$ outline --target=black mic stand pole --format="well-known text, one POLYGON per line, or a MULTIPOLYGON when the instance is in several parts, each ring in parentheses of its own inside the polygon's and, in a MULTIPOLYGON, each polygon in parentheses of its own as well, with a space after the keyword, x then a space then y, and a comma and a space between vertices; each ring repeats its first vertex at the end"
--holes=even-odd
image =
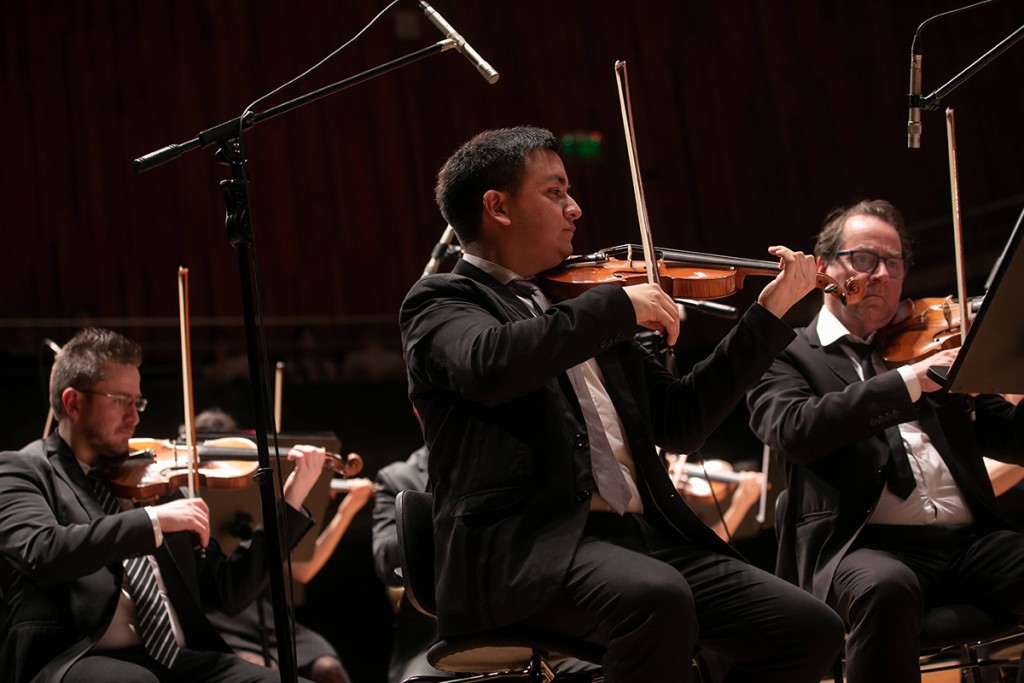
POLYGON ((267 435, 271 428, 269 396, 268 363, 264 341, 262 317, 257 318, 256 312, 260 299, 248 188, 248 177, 241 139, 242 130, 262 121, 431 55, 456 47, 455 40, 445 39, 429 47, 259 113, 250 112, 202 132, 194 139, 182 144, 168 146, 134 160, 133 167, 138 174, 180 156, 191 149, 217 144, 216 158, 230 167, 231 178, 220 183, 227 210, 226 221, 229 242, 237 250, 255 423, 255 430, 259 467, 254 478, 259 487, 265 531, 268 543, 269 580, 274 611, 281 681, 287 683, 297 682, 293 635, 285 592, 284 569, 284 551, 270 463, 267 435))
POLYGON ((926 110, 937 110, 940 105, 940 100, 1006 50, 1024 37, 1024 25, 1022 25, 945 84, 930 94, 920 98, 920 108, 926 110))

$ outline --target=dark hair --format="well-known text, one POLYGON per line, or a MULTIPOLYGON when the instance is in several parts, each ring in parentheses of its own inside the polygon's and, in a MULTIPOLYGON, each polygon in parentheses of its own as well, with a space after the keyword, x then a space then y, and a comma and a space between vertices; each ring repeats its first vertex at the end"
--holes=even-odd
POLYGON ((141 346, 116 332, 100 328, 84 328, 65 344, 57 355, 50 375, 49 398, 55 417, 58 421, 64 417, 62 395, 65 389, 70 387, 80 390, 88 390, 104 379, 105 366, 109 363, 141 365, 142 357, 141 346))
MULTIPOLYGON (((238 427, 236 422, 232 416, 220 408, 211 408, 201 412, 195 417, 194 428, 196 432, 230 432, 237 431, 238 427)), ((179 431, 184 432, 183 428, 179 431)))
POLYGON ((881 219, 894 227, 901 241, 901 255, 909 269, 913 262, 912 239, 906 228, 904 220, 899 210, 891 203, 885 200, 862 200, 856 203, 834 209, 826 216, 822 229, 818 234, 814 250, 815 256, 827 262, 833 261, 843 240, 846 223, 852 216, 863 215, 871 216, 881 219))
POLYGON ((444 218, 454 228, 463 246, 478 240, 482 217, 482 197, 489 190, 500 190, 515 194, 519 188, 525 169, 527 155, 534 150, 558 150, 558 140, 549 130, 521 125, 520 127, 489 130, 478 134, 456 150, 440 169, 435 190, 435 198, 444 218))

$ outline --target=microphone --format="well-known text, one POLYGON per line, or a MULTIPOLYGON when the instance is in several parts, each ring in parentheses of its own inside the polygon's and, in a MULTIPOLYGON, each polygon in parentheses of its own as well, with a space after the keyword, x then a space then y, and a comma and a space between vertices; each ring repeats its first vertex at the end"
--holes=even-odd
POLYGON ((428 18, 446 37, 454 42, 454 47, 472 63, 488 83, 493 84, 499 79, 499 75, 465 40, 443 17, 427 3, 421 0, 418 4, 428 18))
POLYGON ((443 259, 449 255, 460 252, 459 246, 454 247, 450 245, 455 236, 455 232, 452 226, 448 225, 445 229, 439 241, 435 246, 431 254, 431 256, 422 273, 421 278, 431 274, 436 273, 443 259))
POLYGON ((920 115, 922 99, 921 95, 922 83, 921 65, 922 59, 921 51, 915 45, 912 51, 912 61, 910 71, 910 92, 908 96, 908 102, 909 114, 907 127, 908 139, 908 148, 913 149, 920 148, 920 141, 922 128, 920 115))

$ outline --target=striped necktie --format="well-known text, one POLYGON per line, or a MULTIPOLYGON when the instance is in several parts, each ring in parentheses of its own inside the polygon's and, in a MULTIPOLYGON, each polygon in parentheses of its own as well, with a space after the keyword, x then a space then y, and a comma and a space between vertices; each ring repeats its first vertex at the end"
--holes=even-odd
MULTIPOLYGON (((128 587, 128 592, 135 604, 137 618, 141 639, 146 652, 155 660, 169 669, 173 666, 179 651, 179 647, 175 639, 168 610, 159 592, 159 588, 149 556, 127 558, 123 563, 128 587)), ((97 468, 90 471, 89 475, 97 500, 108 515, 120 513, 120 506, 97 468)))
MULTIPOLYGON (((580 366, 573 366, 566 371, 580 405, 587 427, 590 448, 592 473, 599 494, 619 515, 625 514, 632 494, 621 467, 612 450, 584 374, 580 366)), ((517 294, 531 301, 537 315, 542 314, 551 305, 538 286, 529 280, 515 279, 508 283, 509 288, 517 294)))

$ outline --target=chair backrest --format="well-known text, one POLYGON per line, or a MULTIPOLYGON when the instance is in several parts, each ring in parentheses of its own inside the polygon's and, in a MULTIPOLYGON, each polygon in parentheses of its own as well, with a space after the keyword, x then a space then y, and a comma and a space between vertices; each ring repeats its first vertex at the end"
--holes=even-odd
POLYGON ((395 503, 396 509, 397 532, 400 550, 403 581, 406 596, 416 609, 430 616, 436 616, 433 522, 432 515, 432 494, 414 490, 405 490, 398 493, 395 503))

